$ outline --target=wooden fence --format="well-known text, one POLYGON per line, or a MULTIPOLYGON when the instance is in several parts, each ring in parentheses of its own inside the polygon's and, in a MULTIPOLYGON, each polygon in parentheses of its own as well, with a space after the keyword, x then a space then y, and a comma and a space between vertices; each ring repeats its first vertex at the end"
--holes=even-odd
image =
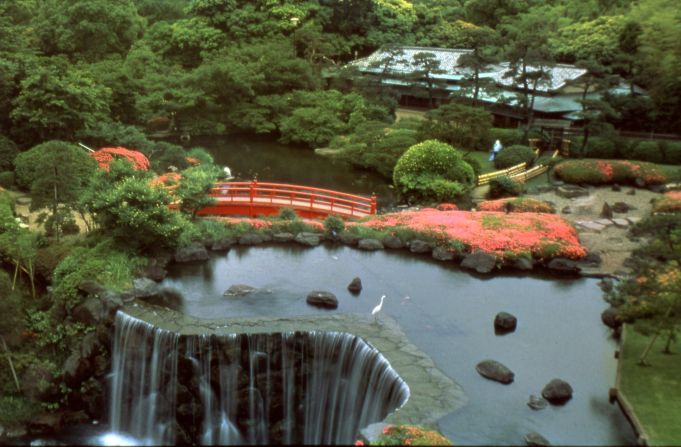
MULTIPOLYGON (((492 172, 478 176, 477 186, 487 185, 492 179, 502 176, 507 176, 517 181, 525 182, 546 172, 550 167, 541 164, 529 169, 526 169, 526 163, 521 163, 506 169, 492 172)), ((556 158, 559 154, 560 150, 555 150, 550 158, 556 158)), ((535 150, 535 154, 539 154, 539 150, 535 150)))

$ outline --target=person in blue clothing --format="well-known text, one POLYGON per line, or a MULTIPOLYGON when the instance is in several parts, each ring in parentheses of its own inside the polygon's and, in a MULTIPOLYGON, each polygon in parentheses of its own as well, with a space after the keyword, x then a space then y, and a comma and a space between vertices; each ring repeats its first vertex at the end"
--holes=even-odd
POLYGON ((490 156, 489 161, 493 161, 498 154, 503 148, 502 144, 501 144, 500 140, 496 140, 493 146, 492 152, 491 152, 490 156))

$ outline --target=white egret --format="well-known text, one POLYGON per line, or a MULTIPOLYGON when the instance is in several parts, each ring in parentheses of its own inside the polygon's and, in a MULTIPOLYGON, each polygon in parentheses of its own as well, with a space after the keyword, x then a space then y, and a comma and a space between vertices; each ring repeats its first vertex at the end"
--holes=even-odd
POLYGON ((373 309, 371 313, 373 316, 374 314, 376 321, 377 319, 377 314, 381 311, 384 300, 386 297, 384 294, 380 299, 380 303, 376 306, 373 309))

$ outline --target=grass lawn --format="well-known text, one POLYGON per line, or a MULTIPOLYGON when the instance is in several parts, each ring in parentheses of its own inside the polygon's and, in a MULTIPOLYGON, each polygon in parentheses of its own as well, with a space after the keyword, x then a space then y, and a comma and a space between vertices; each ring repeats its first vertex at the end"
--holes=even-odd
POLYGON ((659 337, 648 356, 648 360, 652 366, 644 367, 635 364, 649 341, 649 338, 635 332, 632 327, 628 326, 623 351, 621 375, 621 390, 629 400, 650 438, 651 445, 681 445, 681 347, 679 343, 672 345, 673 355, 662 354, 665 341, 664 337, 659 337))

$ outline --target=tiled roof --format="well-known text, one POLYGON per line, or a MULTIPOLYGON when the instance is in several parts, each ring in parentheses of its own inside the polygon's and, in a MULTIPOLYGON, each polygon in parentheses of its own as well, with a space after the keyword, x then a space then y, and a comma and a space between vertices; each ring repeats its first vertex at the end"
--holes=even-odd
MULTIPOLYGON (((395 57, 396 61, 388 70, 392 73, 405 75, 414 72, 417 66, 413 61, 415 55, 422 52, 432 53, 440 62, 440 67, 445 73, 432 75, 433 77, 445 80, 460 80, 471 70, 459 66, 460 55, 472 53, 471 49, 453 49, 422 47, 400 47, 404 54, 395 57)), ((571 65, 557 64, 546 69, 551 77, 539 83, 537 91, 549 92, 561 89, 567 82, 577 79, 588 71, 571 65)), ((479 76, 492 79, 499 85, 507 87, 512 87, 516 84, 509 75, 511 68, 508 62, 489 65, 479 76)), ((387 57, 389 53, 384 49, 380 49, 366 57, 352 62, 360 71, 377 73, 381 71, 380 62, 387 57)), ((528 65, 528 72, 538 71, 538 67, 528 65)))

